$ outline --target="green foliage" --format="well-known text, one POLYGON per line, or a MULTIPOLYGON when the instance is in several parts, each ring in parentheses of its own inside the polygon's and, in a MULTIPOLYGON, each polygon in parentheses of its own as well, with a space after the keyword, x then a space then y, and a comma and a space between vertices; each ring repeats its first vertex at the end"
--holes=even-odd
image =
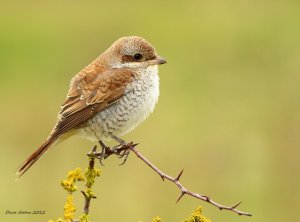
POLYGON ((86 172, 85 171, 85 176, 87 183, 86 181, 86 186, 89 188, 93 187, 92 186, 95 182, 95 178, 100 176, 101 172, 101 170, 99 169, 94 169, 96 168, 91 169, 90 166, 86 172))
POLYGON ((84 215, 80 216, 80 222, 90 222, 89 215, 87 214, 82 214, 84 215))

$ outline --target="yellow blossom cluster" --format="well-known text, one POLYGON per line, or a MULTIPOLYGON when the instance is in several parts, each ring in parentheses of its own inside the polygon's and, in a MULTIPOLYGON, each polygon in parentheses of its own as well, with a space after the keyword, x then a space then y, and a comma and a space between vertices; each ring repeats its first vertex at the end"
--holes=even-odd
POLYGON ((64 218, 66 222, 67 222, 71 221, 70 222, 74 219, 74 215, 76 210, 74 203, 74 199, 72 194, 69 194, 67 197, 67 198, 64 208, 64 218))
POLYGON ((203 217, 202 211, 202 207, 200 207, 196 208, 196 209, 189 218, 186 219, 182 222, 211 222, 211 220, 207 218, 204 215, 203 217))
POLYGON ((68 175, 66 180, 62 180, 61 183, 62 187, 70 193, 71 193, 77 190, 77 186, 75 186, 75 182, 77 181, 81 181, 85 180, 85 179, 82 173, 80 168, 77 168, 73 170, 68 172, 68 175))

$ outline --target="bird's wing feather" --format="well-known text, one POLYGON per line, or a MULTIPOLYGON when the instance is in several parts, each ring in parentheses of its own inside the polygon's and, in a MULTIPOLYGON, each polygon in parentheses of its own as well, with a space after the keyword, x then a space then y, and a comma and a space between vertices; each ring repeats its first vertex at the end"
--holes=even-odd
POLYGON ((61 135, 77 126, 93 116, 93 115, 109 106, 123 96, 126 91, 126 85, 133 80, 133 73, 127 69, 113 69, 93 75, 86 75, 82 72, 75 76, 71 84, 68 96, 62 107, 59 119, 55 127, 50 135, 44 143, 22 163, 17 171, 17 175, 20 177, 40 158, 61 135))
POLYGON ((52 136, 58 136, 75 127, 82 123, 86 120, 90 118, 98 112, 104 109, 109 106, 123 96, 126 90, 126 85, 133 80, 133 73, 128 69, 112 69, 104 72, 99 75, 87 75, 74 79, 70 89, 66 100, 62 106, 59 116, 59 120, 51 135, 52 136))

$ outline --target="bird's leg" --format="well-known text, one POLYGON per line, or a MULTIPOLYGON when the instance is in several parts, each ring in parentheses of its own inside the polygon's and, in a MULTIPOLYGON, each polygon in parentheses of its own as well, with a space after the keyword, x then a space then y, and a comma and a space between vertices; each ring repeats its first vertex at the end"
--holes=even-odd
POLYGON ((104 166, 104 165, 102 162, 103 160, 107 158, 113 154, 117 155, 119 158, 123 158, 123 162, 119 165, 123 165, 127 160, 130 152, 130 148, 133 146, 135 146, 138 144, 133 144, 133 142, 129 143, 127 143, 123 140, 113 135, 111 135, 112 139, 113 139, 119 143, 118 145, 112 148, 108 147, 102 140, 99 140, 99 143, 102 149, 101 152, 97 152, 96 155, 100 162, 100 164, 104 166))
POLYGON ((127 160, 130 153, 130 147, 131 147, 133 143, 126 143, 125 141, 114 135, 111 135, 111 136, 115 141, 119 142, 119 145, 116 146, 111 150, 116 151, 117 155, 118 153, 119 158, 123 158, 123 162, 120 165, 126 164, 125 163, 127 160))
POLYGON ((118 145, 122 145, 126 144, 126 142, 118 137, 112 134, 111 133, 111 137, 116 141, 120 144, 118 145))
POLYGON ((104 166, 104 163, 103 165, 102 160, 108 158, 110 155, 115 154, 119 154, 115 151, 117 150, 112 149, 105 144, 104 143, 102 140, 99 140, 99 143, 102 149, 101 152, 97 153, 97 158, 99 159, 100 163, 100 164, 104 166))

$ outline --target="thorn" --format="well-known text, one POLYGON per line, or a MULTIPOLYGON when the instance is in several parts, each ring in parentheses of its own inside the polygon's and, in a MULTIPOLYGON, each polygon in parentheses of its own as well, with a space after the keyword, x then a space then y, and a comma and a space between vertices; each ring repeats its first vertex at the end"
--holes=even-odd
POLYGON ((235 209, 243 202, 240 202, 235 205, 231 207, 231 209, 235 209))
POLYGON ((97 146, 95 145, 92 150, 94 152, 96 152, 97 146))
POLYGON ((161 178, 164 182, 164 176, 161 175, 161 178))
POLYGON ((201 196, 205 198, 207 202, 211 202, 209 201, 211 200, 209 196, 205 195, 201 196))
POLYGON ((129 149, 132 149, 136 147, 139 143, 135 143, 135 145, 132 141, 129 145, 129 149))
POLYGON ((176 202, 177 204, 180 200, 186 193, 182 191, 181 194, 177 200, 176 202))
POLYGON ((180 178, 184 170, 183 168, 177 177, 176 177, 175 181, 179 181, 180 178))

